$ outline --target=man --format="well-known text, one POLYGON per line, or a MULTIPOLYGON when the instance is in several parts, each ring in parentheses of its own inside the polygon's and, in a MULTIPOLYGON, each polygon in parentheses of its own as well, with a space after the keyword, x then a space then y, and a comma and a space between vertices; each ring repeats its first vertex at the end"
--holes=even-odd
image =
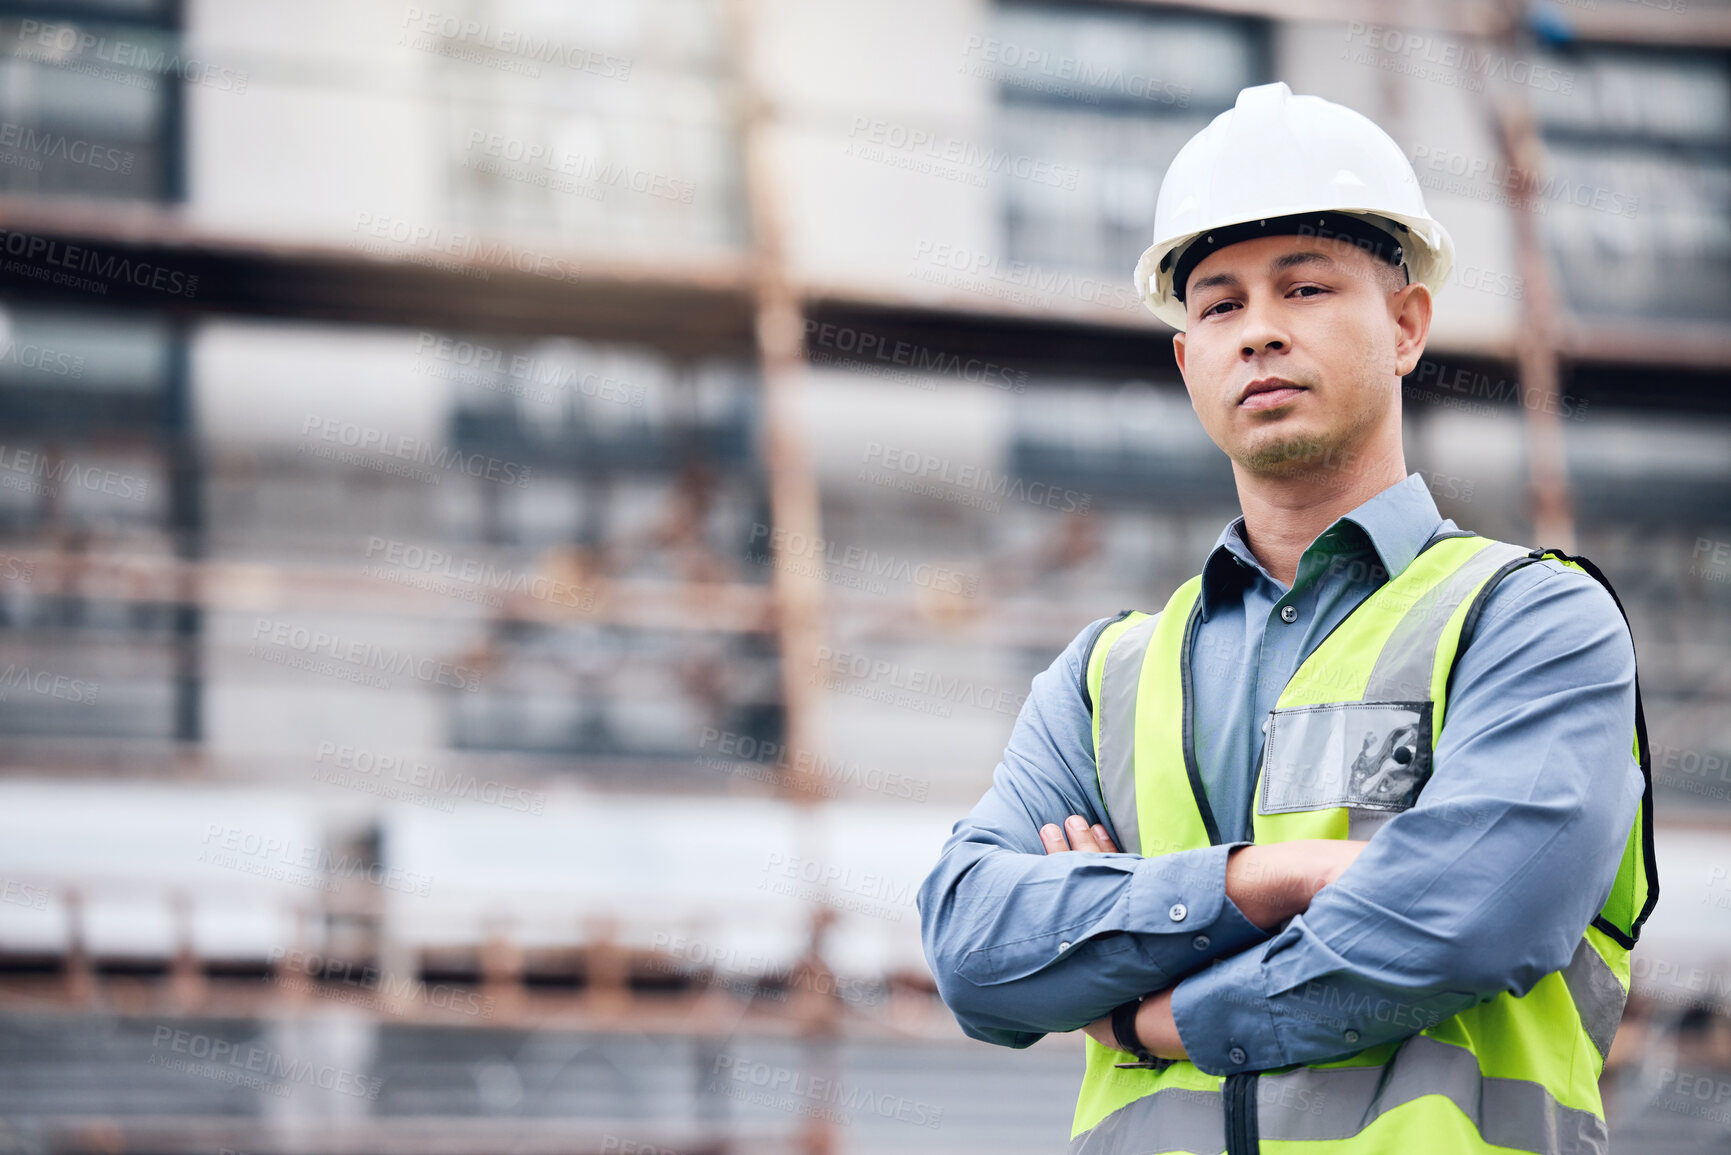
POLYGON ((1127 613, 1090 625, 1034 683, 990 790, 954 831, 918 896, 926 952, 941 993, 970 1037, 1021 1048, 1054 1031, 1087 1030, 1087 1063, 1072 1133, 1072 1151, 1242 1155, 1264 1139, 1332 1152, 1605 1151, 1607 1135, 1596 1083, 1627 992, 1629 952, 1655 900, 1648 765, 1631 636, 1614 596, 1590 562, 1480 538, 1441 518, 1420 475, 1407 473, 1401 441, 1400 379, 1417 367, 1453 250, 1397 144, 1359 113, 1273 84, 1250 89, 1177 155, 1159 192, 1154 239, 1136 274, 1147 304, 1176 327, 1175 359, 1203 428, 1231 459, 1243 514, 1158 615, 1127 613))

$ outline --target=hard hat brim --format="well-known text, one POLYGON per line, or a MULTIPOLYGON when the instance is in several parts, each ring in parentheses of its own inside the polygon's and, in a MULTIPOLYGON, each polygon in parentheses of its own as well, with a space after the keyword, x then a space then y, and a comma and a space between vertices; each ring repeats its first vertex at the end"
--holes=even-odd
MULTIPOLYGON (((1393 222, 1406 226, 1408 239, 1405 261, 1412 281, 1425 284, 1433 295, 1439 293, 1453 268, 1454 245, 1445 228, 1433 218, 1381 210, 1328 206, 1299 211, 1321 211, 1393 222)), ((1143 252, 1134 271, 1134 286, 1148 310, 1172 328, 1183 332, 1187 327, 1187 306, 1173 293, 1173 273, 1177 255, 1188 245, 1212 229, 1247 223, 1253 217, 1236 220, 1211 222, 1208 227, 1157 241, 1143 252)))

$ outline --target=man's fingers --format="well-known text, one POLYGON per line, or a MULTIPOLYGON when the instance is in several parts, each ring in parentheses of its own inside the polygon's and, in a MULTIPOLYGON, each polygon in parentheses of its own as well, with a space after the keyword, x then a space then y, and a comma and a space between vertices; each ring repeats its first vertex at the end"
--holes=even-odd
POLYGON ((1118 849, 1102 825, 1096 824, 1091 827, 1080 815, 1070 815, 1062 828, 1055 824, 1048 823, 1040 828, 1040 838, 1047 854, 1071 851, 1084 851, 1117 853, 1118 849))
POLYGON ((1073 850, 1091 852, 1101 852, 1105 849, 1099 844, 1085 819, 1078 815, 1071 815, 1066 819, 1065 830, 1073 850))

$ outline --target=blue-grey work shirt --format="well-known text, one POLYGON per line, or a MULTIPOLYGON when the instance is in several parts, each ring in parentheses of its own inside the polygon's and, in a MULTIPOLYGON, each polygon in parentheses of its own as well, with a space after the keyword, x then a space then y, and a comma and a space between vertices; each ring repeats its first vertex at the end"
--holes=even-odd
POLYGON ((1644 787, 1632 750, 1636 662, 1630 633, 1611 595, 1592 577, 1547 558, 1514 571, 1494 588, 1456 665, 1431 777, 1415 805, 1386 822, 1347 872, 1272 935, 1255 927, 1224 894, 1227 853, 1246 840, 1263 723, 1299 663, 1368 595, 1412 562, 1432 534, 1458 528, 1440 515, 1421 475, 1414 472, 1339 519, 1303 552, 1292 588, 1274 579, 1246 546, 1242 517, 1223 530, 1202 569, 1201 616, 1192 654, 1196 761, 1223 843, 1144 859, 1135 853, 1045 855, 1037 831, 1074 813, 1108 825, 1096 774, 1084 680, 1084 655, 1105 619, 1088 626, 1033 683, 989 790, 953 831, 917 896, 924 946, 941 994, 968 1036, 1016 1048, 1091 1023, 1124 1001, 1176 984, 1172 1008, 1187 1055, 1205 1072, 1219 1074, 1325 1060, 1413 1034, 1503 990, 1523 994, 1547 973, 1562 969, 1609 893, 1644 787))

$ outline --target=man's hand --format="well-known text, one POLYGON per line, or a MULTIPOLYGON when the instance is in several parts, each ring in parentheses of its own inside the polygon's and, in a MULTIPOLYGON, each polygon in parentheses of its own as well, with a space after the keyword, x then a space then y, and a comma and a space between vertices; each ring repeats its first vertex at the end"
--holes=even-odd
POLYGON ((1078 815, 1069 815, 1063 827, 1049 823, 1040 828, 1040 836, 1045 850, 1049 854, 1073 851, 1104 852, 1114 853, 1119 852, 1103 825, 1095 824, 1091 829, 1085 819, 1078 815), (1066 843, 1066 833, 1070 839, 1066 843))
MULTIPOLYGON (((1171 1007, 1173 988, 1169 987, 1145 996, 1138 1009, 1135 1021, 1136 1033, 1143 1046, 1157 1058, 1186 1059, 1187 1054, 1178 1032, 1171 1007)), ((1084 1031, 1097 1042, 1111 1049, 1120 1050, 1119 1044, 1114 1033, 1110 1014, 1085 1026, 1084 1031)))
POLYGON ((1303 839, 1236 848, 1229 855, 1226 874, 1226 894, 1245 916, 1262 930, 1271 932, 1289 918, 1306 910, 1320 889, 1336 880, 1349 867, 1368 844, 1366 840, 1303 839))
MULTIPOLYGON (((1364 840, 1305 839, 1235 848, 1229 855, 1226 874, 1226 894, 1244 915, 1263 931, 1273 931, 1279 924, 1304 911, 1322 888, 1336 880, 1369 844, 1364 840)), ((1049 823, 1040 828, 1041 842, 1048 855, 1070 851, 1115 853, 1119 851, 1102 824, 1089 825, 1080 815, 1069 815, 1063 826, 1049 823)))
MULTIPOLYGON (((1364 840, 1310 839, 1239 847, 1229 854, 1226 875, 1226 894, 1246 917, 1264 931, 1271 931, 1291 917, 1304 911, 1322 888, 1338 879, 1369 843, 1364 840)), ((1136 1015, 1136 1032, 1144 1047, 1159 1058, 1187 1058, 1171 1009, 1172 987, 1145 996, 1136 1015)), ((1047 854, 1070 852, 1119 852, 1102 824, 1090 825, 1079 815, 1069 815, 1063 826, 1048 823, 1039 830, 1047 854)), ((1109 1014, 1082 1029, 1098 1042, 1115 1050, 1119 1047, 1109 1014)))
MULTIPOLYGON (((1171 988, 1145 996, 1137 1011, 1136 1032, 1143 1045, 1157 1057, 1183 1059, 1187 1054, 1179 1037, 1171 1009, 1171 988)), ((1103 826, 1097 823, 1091 827, 1080 815, 1070 815, 1062 827, 1049 823, 1040 829, 1041 840, 1048 854, 1078 851, 1114 853, 1119 851, 1103 826)), ((1119 1049, 1109 1014, 1083 1028, 1088 1035, 1109 1049, 1119 1049)))

